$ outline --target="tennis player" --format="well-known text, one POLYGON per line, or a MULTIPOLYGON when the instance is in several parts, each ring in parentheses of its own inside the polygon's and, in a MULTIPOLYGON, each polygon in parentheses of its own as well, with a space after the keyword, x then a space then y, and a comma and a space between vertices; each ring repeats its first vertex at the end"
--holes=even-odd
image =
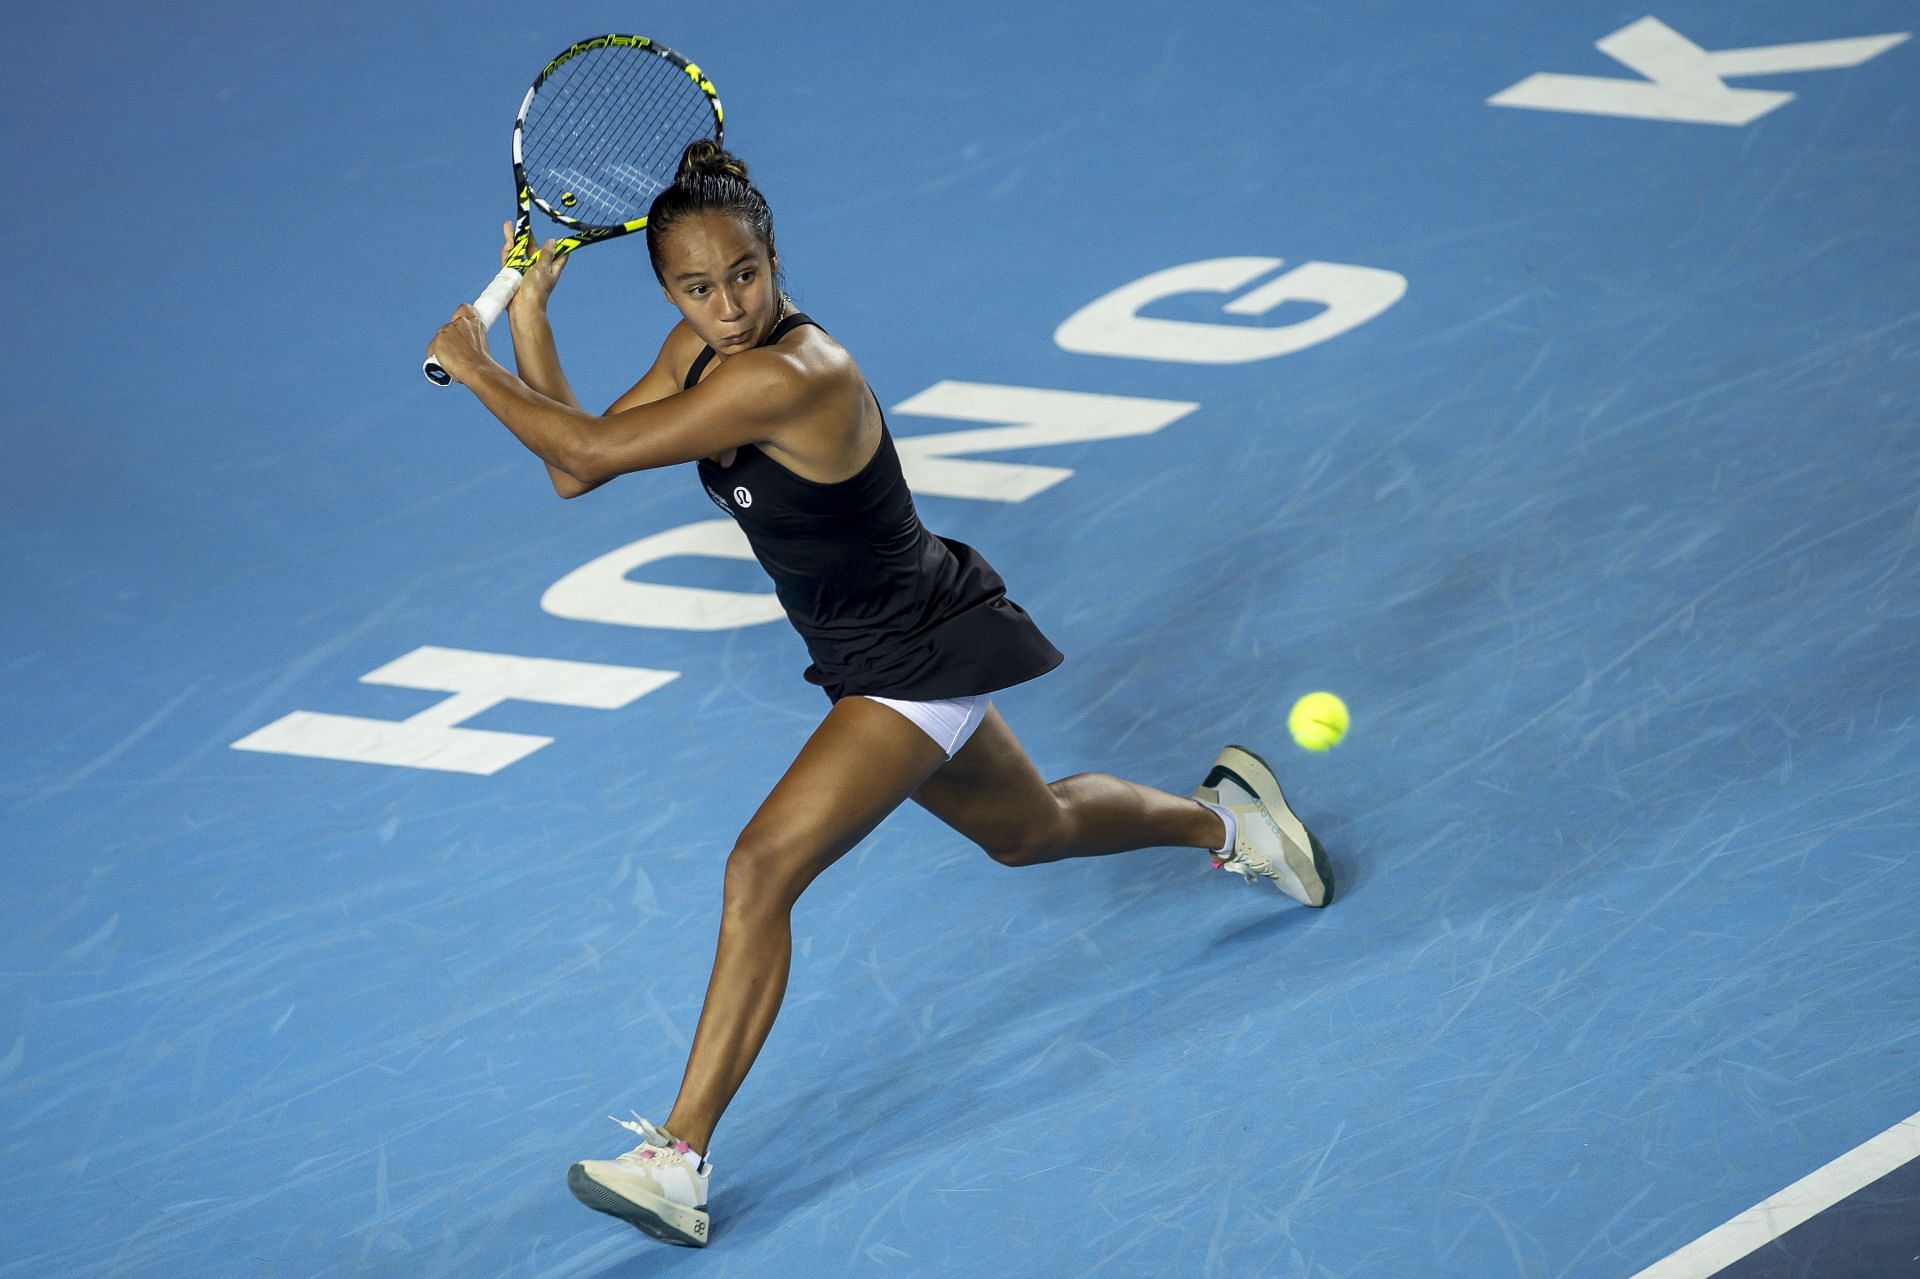
POLYGON ((560 366, 545 307, 565 262, 547 247, 509 307, 518 377, 491 359, 479 318, 464 305, 430 344, 444 366, 545 464, 558 495, 571 499, 623 474, 694 461, 708 496, 740 524, 812 660, 804 678, 824 689, 832 707, 739 835, 727 860, 717 953, 683 1081, 665 1124, 619 1121, 643 1139, 630 1153, 573 1164, 568 1183, 581 1201, 671 1242, 704 1246, 709 1235, 710 1138, 761 1048, 784 998, 791 956, 790 911, 806 887, 905 800, 913 799, 1003 864, 1018 867, 1157 846, 1209 850, 1214 867, 1271 882, 1306 906, 1325 906, 1334 889, 1325 853, 1286 803, 1269 768, 1249 750, 1227 746, 1191 799, 1094 772, 1044 782, 989 695, 1048 673, 1063 659, 974 548, 930 533, 919 521, 880 407, 852 357, 782 293, 771 211, 741 162, 709 140, 687 148, 674 183, 652 202, 646 232, 651 264, 667 299, 681 314, 649 371, 601 415, 583 411, 560 366))

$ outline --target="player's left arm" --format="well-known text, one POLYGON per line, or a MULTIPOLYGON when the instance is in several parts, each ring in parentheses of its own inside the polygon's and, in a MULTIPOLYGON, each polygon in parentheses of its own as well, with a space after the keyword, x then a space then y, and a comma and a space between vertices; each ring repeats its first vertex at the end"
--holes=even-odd
POLYGON ((696 387, 604 416, 589 414, 537 392, 487 356, 477 322, 464 306, 435 342, 443 364, 534 454, 584 484, 597 484, 618 475, 687 462, 745 444, 766 442, 798 419, 805 419, 831 390, 831 379, 810 371, 785 354, 771 350, 748 351, 731 358, 696 387))
POLYGON ((701 383, 657 401, 636 405, 607 416, 578 460, 589 482, 637 471, 661 468, 720 453, 747 443, 765 444, 806 425, 831 401, 837 385, 833 371, 818 368, 779 350, 761 348, 730 357, 701 383))

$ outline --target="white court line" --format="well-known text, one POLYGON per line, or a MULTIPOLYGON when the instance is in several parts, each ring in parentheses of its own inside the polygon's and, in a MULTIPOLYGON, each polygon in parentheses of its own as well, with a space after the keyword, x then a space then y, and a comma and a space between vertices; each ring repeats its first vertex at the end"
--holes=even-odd
POLYGON ((1919 1112, 1822 1167, 1634 1276, 1633 1279, 1706 1279, 1874 1181, 1920 1156, 1920 1116, 1919 1112))

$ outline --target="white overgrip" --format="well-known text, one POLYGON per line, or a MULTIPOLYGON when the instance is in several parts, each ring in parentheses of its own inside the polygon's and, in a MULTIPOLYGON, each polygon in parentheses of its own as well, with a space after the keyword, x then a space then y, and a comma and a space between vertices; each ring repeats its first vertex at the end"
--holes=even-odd
POLYGON ((521 272, 511 267, 503 267, 473 305, 484 326, 490 328, 505 309, 524 278, 521 272))

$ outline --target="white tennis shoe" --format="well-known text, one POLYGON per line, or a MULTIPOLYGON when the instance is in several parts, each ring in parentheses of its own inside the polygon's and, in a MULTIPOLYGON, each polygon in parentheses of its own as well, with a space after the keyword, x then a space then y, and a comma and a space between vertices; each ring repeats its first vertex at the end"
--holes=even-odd
POLYGON ((613 1120, 643 1137, 642 1144, 612 1160, 587 1160, 574 1163, 568 1171, 568 1187, 577 1199, 591 1209, 621 1218, 647 1234, 671 1243, 703 1248, 707 1243, 709 1227, 708 1199, 711 1165, 695 1156, 687 1144, 635 1114, 634 1121, 613 1120))
POLYGON ((1271 770, 1257 754, 1244 747, 1229 745, 1221 753, 1193 797, 1228 809, 1236 816, 1237 836, 1233 847, 1222 853, 1211 853, 1214 866, 1240 875, 1250 883, 1262 876, 1271 879, 1282 892, 1310 907, 1323 907, 1331 901, 1334 888, 1331 868, 1323 848, 1288 805, 1271 770))

